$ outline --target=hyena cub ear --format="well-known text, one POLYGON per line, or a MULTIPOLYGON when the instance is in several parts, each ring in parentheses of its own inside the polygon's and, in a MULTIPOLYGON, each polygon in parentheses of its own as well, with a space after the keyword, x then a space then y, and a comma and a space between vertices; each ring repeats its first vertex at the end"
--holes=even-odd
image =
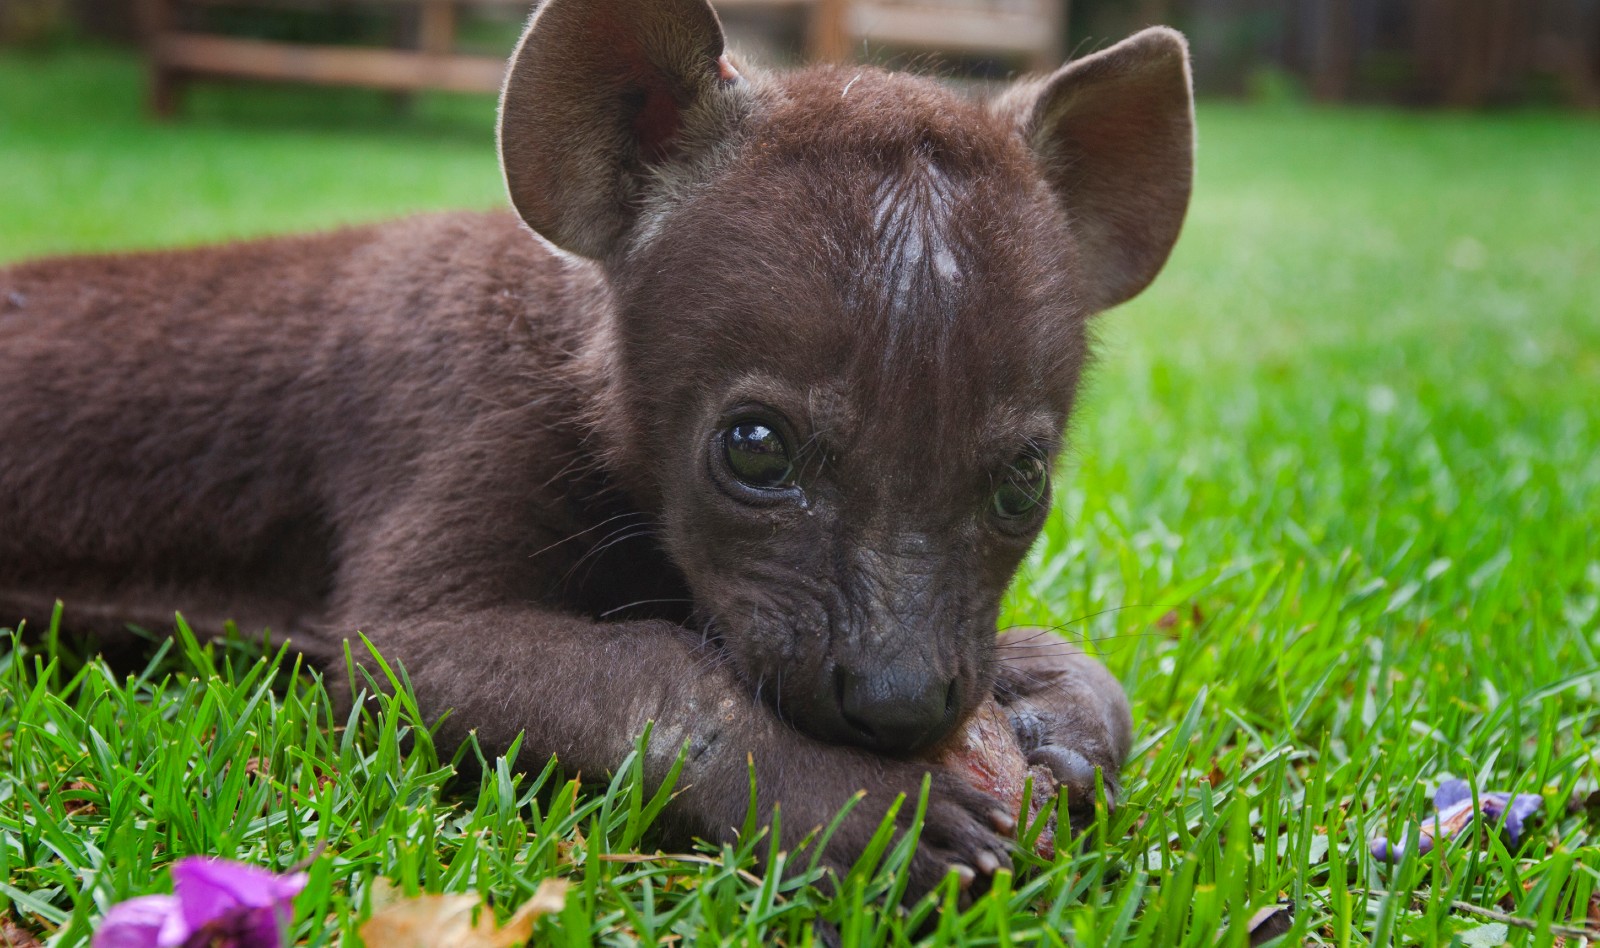
POLYGON ((725 56, 722 27, 706 0, 547 0, 534 15, 513 57, 500 103, 499 151, 510 197, 519 214, 538 233, 565 250, 598 260, 611 255, 638 220, 652 174, 705 161, 731 134, 748 105, 750 90, 725 56))
POLYGON ((1194 134, 1191 82, 1186 42, 1178 32, 1159 27, 1145 30, 1109 48, 1063 66, 1049 77, 1019 83, 993 104, 998 113, 1010 117, 1037 156, 1047 180, 1065 210, 1080 251, 1080 275, 1087 305, 1096 312, 1127 300, 1145 288, 1163 266, 1177 238, 1189 202, 1193 170, 1194 134))

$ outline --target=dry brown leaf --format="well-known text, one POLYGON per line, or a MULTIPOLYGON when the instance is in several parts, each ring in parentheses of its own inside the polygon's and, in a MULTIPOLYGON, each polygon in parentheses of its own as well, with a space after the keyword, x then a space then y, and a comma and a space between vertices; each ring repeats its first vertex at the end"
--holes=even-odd
POLYGON ((424 895, 414 898, 401 897, 385 880, 375 880, 372 896, 374 912, 360 930, 361 938, 370 946, 385 948, 505 948, 526 942, 531 936, 535 922, 543 915, 558 912, 564 909, 567 881, 558 879, 548 879, 541 882, 534 895, 517 910, 504 926, 497 925, 492 914, 476 895, 424 895))
POLYGON ((1248 944, 1252 946, 1259 945, 1288 933, 1293 928, 1293 906, 1289 904, 1279 904, 1265 907, 1256 912, 1246 923, 1248 944))
MULTIPOLYGON (((97 812, 97 807, 92 801, 77 797, 64 798, 62 804, 64 812, 69 815, 89 815, 97 812)), ((63 789, 69 792, 92 792, 97 789, 93 784, 82 780, 75 780, 68 783, 63 789)))
POLYGON ((42 948, 42 943, 31 933, 15 924, 11 919, 0 919, 0 948, 42 948))
POLYGON ((533 895, 518 908, 503 930, 508 930, 515 926, 521 926, 527 932, 520 937, 522 941, 530 936, 535 922, 544 915, 560 913, 564 908, 566 894, 569 883, 564 879, 544 879, 540 884, 533 895))

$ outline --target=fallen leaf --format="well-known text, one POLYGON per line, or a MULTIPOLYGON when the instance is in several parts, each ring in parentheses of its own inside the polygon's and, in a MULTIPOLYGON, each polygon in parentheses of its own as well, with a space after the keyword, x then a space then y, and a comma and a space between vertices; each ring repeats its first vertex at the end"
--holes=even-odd
POLYGON ((574 854, 587 851, 587 840, 581 831, 574 829, 570 837, 555 842, 559 864, 575 864, 574 854))
POLYGON ((360 935, 367 944, 389 948, 505 948, 528 941, 538 917, 564 909, 567 881, 547 878, 502 927, 496 924, 493 914, 476 895, 424 895, 414 898, 402 898, 385 880, 375 880, 372 893, 373 915, 361 926, 360 935))
MULTIPOLYGON (((62 802, 62 808, 67 815, 88 815, 97 812, 97 806, 90 800, 79 797, 64 798, 62 802)), ((68 783, 63 789, 68 792, 83 793, 95 792, 96 788, 93 784, 82 780, 75 780, 68 783)))
POLYGON ((42 948, 42 942, 31 933, 15 924, 11 919, 0 919, 0 948, 42 948))
POLYGON ((564 879, 544 879, 540 884, 533 895, 519 907, 507 924, 507 928, 520 925, 531 935, 534 923, 545 914, 557 914, 565 908, 565 898, 569 883, 564 879))
POLYGON ((1288 933, 1293 926, 1293 907, 1289 904, 1279 904, 1264 907, 1253 915, 1246 925, 1248 945, 1257 946, 1288 933))

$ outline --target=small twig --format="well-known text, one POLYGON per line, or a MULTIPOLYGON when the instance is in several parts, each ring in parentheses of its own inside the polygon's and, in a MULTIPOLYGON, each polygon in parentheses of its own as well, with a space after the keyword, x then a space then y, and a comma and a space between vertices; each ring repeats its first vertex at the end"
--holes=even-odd
POLYGON ((306 871, 328 848, 327 840, 322 840, 315 845, 307 856, 290 867, 287 871, 293 873, 306 871))
MULTIPOLYGON (((726 864, 717 858, 695 854, 678 854, 656 853, 654 854, 601 854, 595 857, 599 861, 617 863, 635 864, 665 861, 674 861, 700 864, 720 868, 726 868, 726 864)), ((735 872, 746 881, 759 886, 763 880, 744 869, 738 867, 735 872)))
MULTIPOLYGON (((1535 930, 1541 925, 1538 921, 1514 915, 1461 900, 1452 900, 1448 903, 1451 910, 1473 915, 1514 927, 1535 930)), ((1600 940, 1600 930, 1585 927, 1565 925, 1552 922, 1549 926, 1550 933, 1564 937, 1585 938, 1591 940, 1600 940)), ((1384 898, 1400 895, 1391 891, 1372 889, 1351 888, 1350 892, 1378 898, 1384 898)), ((1426 901, 1421 897, 1413 894, 1407 897, 1414 904, 1426 901)))

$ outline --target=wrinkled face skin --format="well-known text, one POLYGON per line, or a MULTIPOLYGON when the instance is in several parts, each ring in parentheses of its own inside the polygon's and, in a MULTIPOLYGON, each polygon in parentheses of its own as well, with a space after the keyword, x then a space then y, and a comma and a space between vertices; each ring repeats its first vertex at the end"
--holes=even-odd
POLYGON ((667 550, 688 579, 700 615, 740 675, 790 723, 820 739, 904 755, 933 746, 989 694, 999 600, 1045 518, 1053 468, 1085 355, 1085 319, 1073 297, 1066 225, 1018 135, 978 107, 922 81, 870 73, 847 91, 766 96, 779 102, 710 182, 661 215, 614 278, 620 313, 617 339, 631 430, 623 434, 628 462, 651 486, 667 550))

